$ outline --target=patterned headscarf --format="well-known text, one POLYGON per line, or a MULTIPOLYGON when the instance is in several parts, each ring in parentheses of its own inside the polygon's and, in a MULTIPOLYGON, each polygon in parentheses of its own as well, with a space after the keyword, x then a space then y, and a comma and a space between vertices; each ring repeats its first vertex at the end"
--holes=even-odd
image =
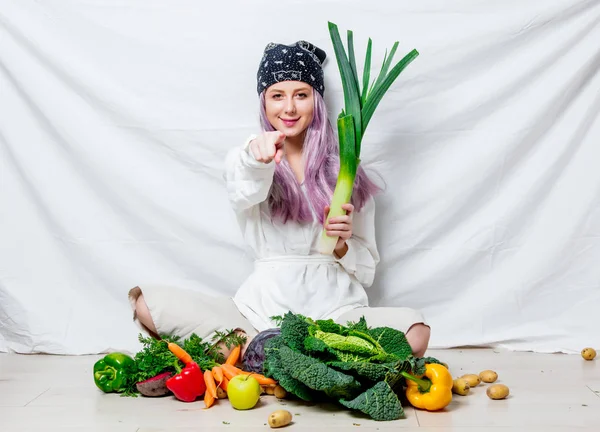
POLYGON ((277 82, 286 81, 301 81, 313 86, 323 97, 324 89, 324 79, 322 66, 326 58, 326 54, 323 50, 308 42, 304 41, 299 41, 294 44, 288 45, 269 43, 266 47, 257 74, 257 90, 259 94, 266 89, 277 82))

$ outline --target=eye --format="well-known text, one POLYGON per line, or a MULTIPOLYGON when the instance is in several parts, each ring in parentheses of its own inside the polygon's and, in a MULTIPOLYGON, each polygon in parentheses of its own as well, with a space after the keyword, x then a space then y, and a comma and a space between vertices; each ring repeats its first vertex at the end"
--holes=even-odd
POLYGON ((281 96, 281 94, 277 93, 276 93, 272 95, 273 99, 279 99, 281 96))
POLYGON ((306 98, 308 96, 307 93, 299 93, 298 96, 302 98, 306 98))

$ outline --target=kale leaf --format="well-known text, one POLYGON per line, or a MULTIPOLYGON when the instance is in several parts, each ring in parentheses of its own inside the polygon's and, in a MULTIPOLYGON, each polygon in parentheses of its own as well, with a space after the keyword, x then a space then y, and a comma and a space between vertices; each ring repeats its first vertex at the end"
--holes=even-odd
POLYGON ((348 321, 347 326, 349 330, 353 330, 365 333, 367 333, 369 329, 365 319, 363 315, 359 320, 358 322, 354 322, 348 321))
POLYGON ((384 380, 386 376, 389 372, 393 371, 396 364, 394 363, 382 363, 382 364, 366 362, 350 362, 334 361, 328 363, 329 366, 336 369, 353 373, 358 376, 362 377, 374 382, 384 380))
POLYGON ((369 333, 380 345, 386 353, 395 355, 400 359, 405 360, 412 356, 412 349, 403 332, 389 327, 377 327, 379 328, 370 329, 369 333))
POLYGON ((397 396, 387 382, 383 381, 379 381, 373 386, 355 398, 351 400, 340 399, 339 402, 348 408, 359 410, 368 415, 375 420, 380 421, 387 421, 399 419, 404 416, 404 411, 400 402, 397 396))
POLYGON ((304 341, 309 335, 309 324, 303 316, 289 312, 284 315, 284 318, 281 325, 281 335, 286 345, 295 350, 300 352, 304 352, 304 341))
POLYGON ((286 346, 281 346, 279 352, 281 363, 288 374, 295 379, 303 383, 308 387, 314 390, 322 391, 330 397, 335 399, 352 397, 360 388, 360 383, 353 377, 329 367, 318 359, 304 355, 286 346))
POLYGON ((289 374, 281 358, 280 352, 281 348, 285 348, 290 349, 286 345, 282 336, 275 336, 265 342, 264 350, 265 356, 265 360, 263 364, 263 368, 265 375, 274 379, 287 391, 306 401, 312 401, 314 397, 313 393, 309 387, 289 374))

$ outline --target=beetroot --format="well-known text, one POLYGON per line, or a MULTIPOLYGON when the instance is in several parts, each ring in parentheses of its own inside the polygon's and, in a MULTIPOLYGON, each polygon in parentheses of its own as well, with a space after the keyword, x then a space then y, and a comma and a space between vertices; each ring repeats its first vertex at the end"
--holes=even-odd
POLYGON ((271 338, 280 334, 280 328, 271 328, 258 333, 251 341, 247 347, 242 360, 243 370, 263 374, 264 350, 265 342, 271 338))
POLYGON ((163 373, 136 384, 136 387, 141 394, 145 396, 151 397, 155 397, 162 396, 169 394, 170 392, 166 385, 166 381, 171 377, 172 373, 170 372, 165 372, 163 373))

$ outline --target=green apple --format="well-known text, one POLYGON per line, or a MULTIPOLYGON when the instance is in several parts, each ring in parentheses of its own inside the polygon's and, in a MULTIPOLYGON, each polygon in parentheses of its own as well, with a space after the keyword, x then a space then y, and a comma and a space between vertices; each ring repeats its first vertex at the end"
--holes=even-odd
POLYGON ((241 375, 241 374, 233 377, 229 382, 227 388, 228 398, 231 404, 235 409, 242 410, 252 409, 259 401, 261 393, 261 388, 259 382, 250 375, 241 375))

